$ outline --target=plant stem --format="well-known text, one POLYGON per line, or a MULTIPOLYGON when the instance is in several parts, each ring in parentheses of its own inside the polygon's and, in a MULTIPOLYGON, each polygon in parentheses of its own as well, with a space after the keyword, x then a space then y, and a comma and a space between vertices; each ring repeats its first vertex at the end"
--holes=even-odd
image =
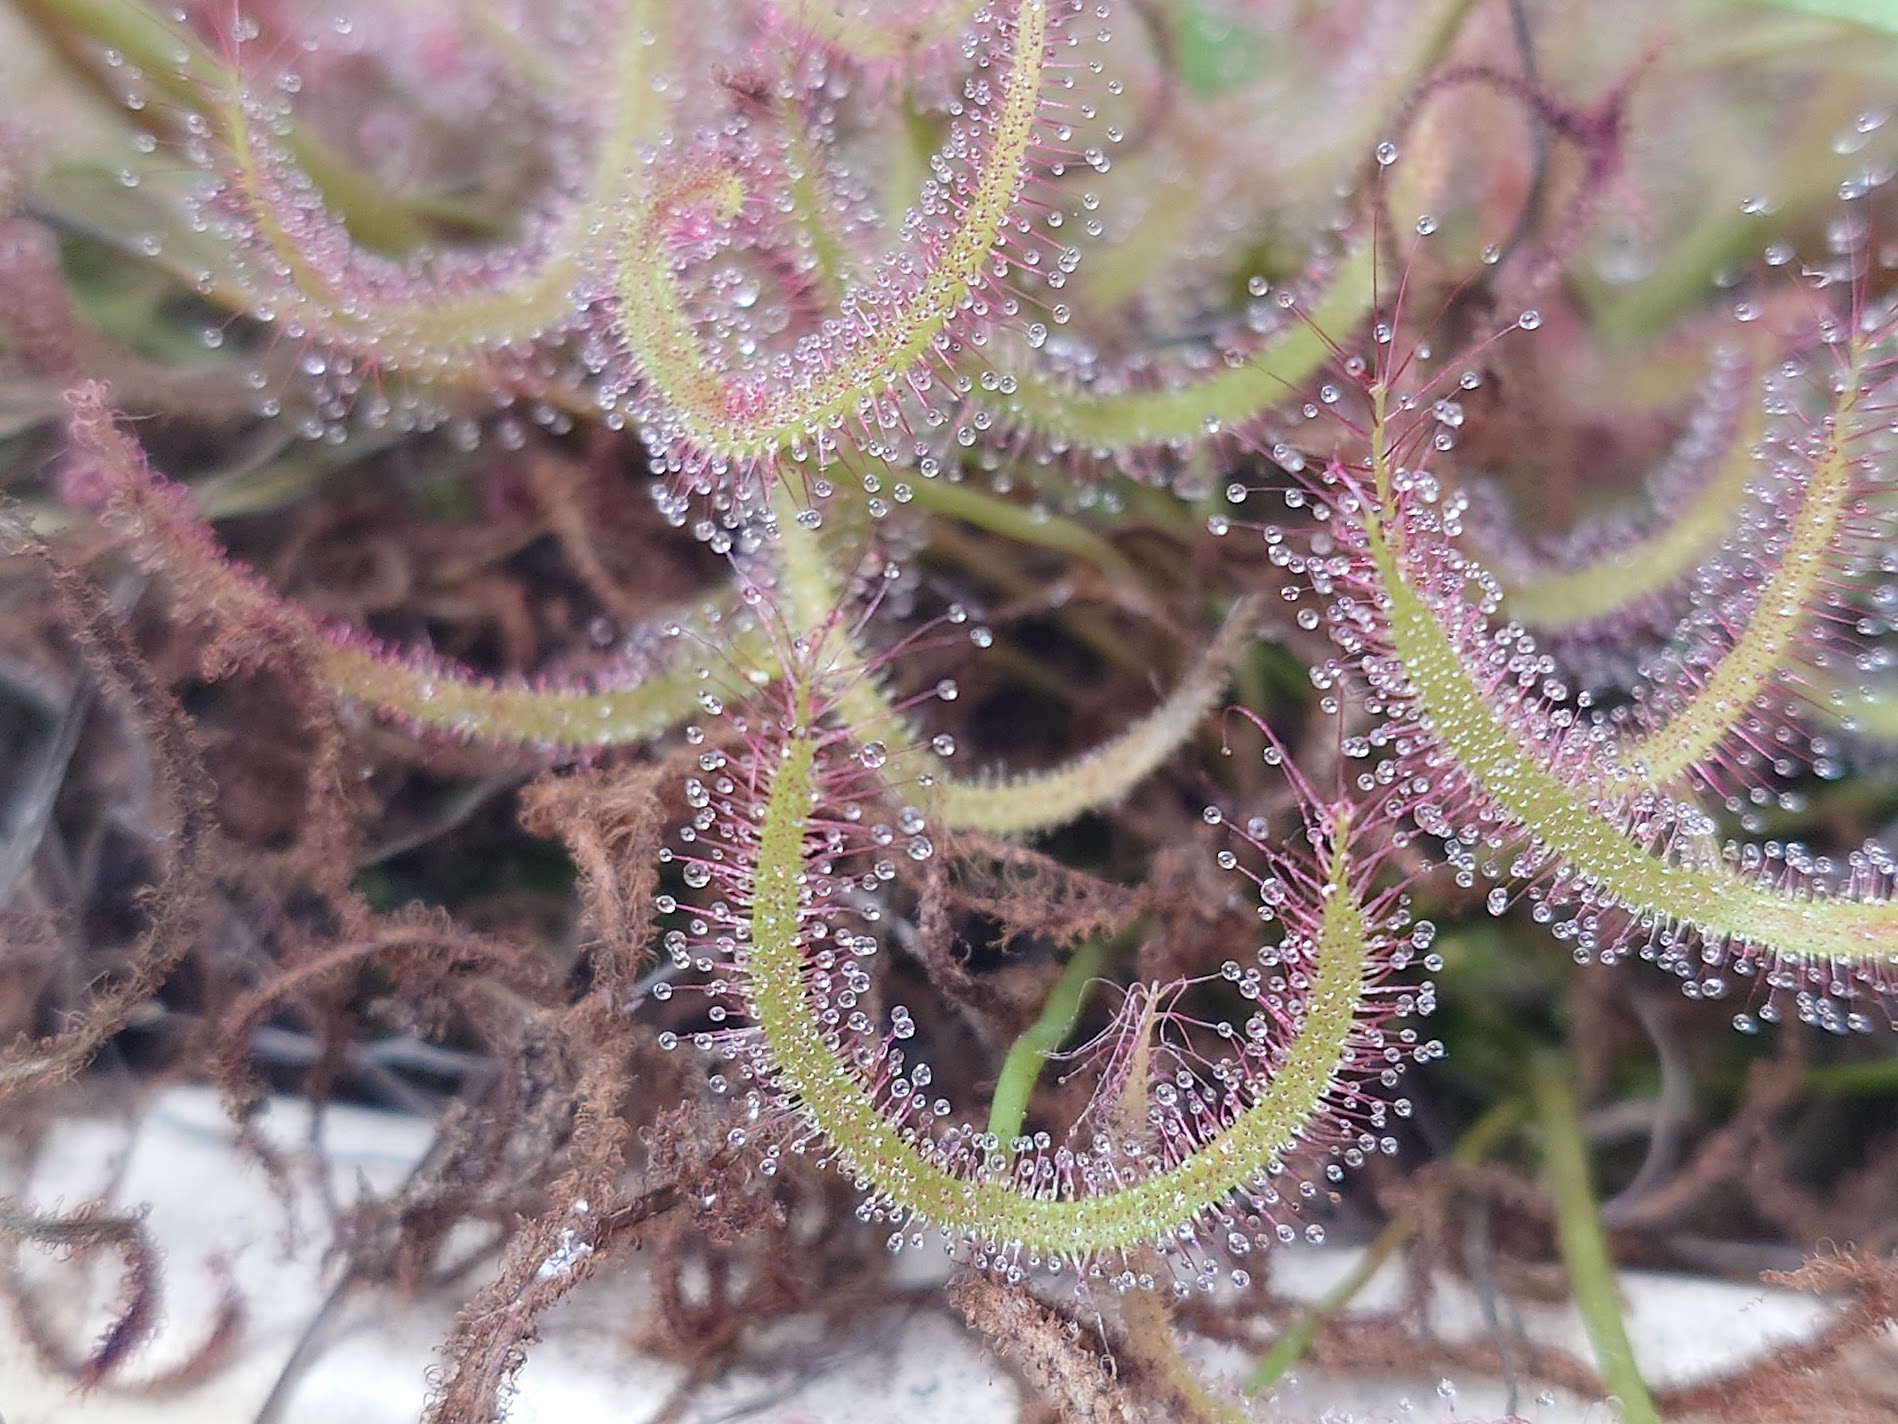
POLYGON ((1614 1269, 1594 1194, 1589 1164, 1572 1087, 1572 1066, 1564 1056, 1543 1052, 1531 1063, 1531 1091, 1543 1137, 1544 1170, 1554 1197, 1558 1243, 1576 1303, 1593 1346, 1596 1361, 1610 1394, 1618 1400, 1622 1424, 1660 1424, 1660 1417, 1639 1371, 1621 1312, 1614 1269))
POLYGON ((1082 1003, 1088 982, 1099 974, 1104 953, 1103 945, 1092 941, 1075 952, 1052 988, 1037 1019, 1016 1039, 1006 1054, 992 1099, 987 1130, 999 1140, 1002 1152, 1012 1157, 1010 1145, 1020 1134, 1030 1097, 1047 1057, 1058 1050, 1071 1030, 1082 1003))

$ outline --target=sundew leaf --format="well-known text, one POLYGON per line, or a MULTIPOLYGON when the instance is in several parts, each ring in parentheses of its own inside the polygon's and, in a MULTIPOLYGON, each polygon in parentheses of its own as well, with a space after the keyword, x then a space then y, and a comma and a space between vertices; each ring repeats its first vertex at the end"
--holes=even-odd
POLYGON ((844 600, 818 533, 800 522, 800 510, 781 485, 773 499, 780 553, 780 598, 794 628, 806 639, 827 639, 836 647, 842 679, 836 708, 862 739, 873 739, 888 752, 885 780, 904 791, 911 780, 923 784, 922 795, 944 827, 1019 837, 1056 828, 1122 799, 1191 738, 1226 689, 1234 667, 1255 633, 1263 601, 1255 597, 1241 600, 1171 692, 1154 709, 1111 738, 1052 769, 967 778, 954 774, 941 756, 925 746, 906 715, 884 692, 876 666, 848 632, 827 625, 844 600))
MULTIPOLYGON (((1171 999, 1187 986, 1155 986, 1135 997, 1102 1088, 1104 1120, 1117 1120, 1130 1094, 1165 1123, 1150 1145, 1104 1130, 1076 1149, 1026 1139, 1012 1158, 982 1132, 945 1122, 919 1091, 930 1075, 902 1055, 908 1011, 892 1008, 892 1036, 879 1038, 866 1022, 840 1030, 833 994, 857 995, 837 950, 858 965, 875 953, 874 939, 843 929, 853 864, 882 853, 875 833, 837 815, 860 798, 867 762, 848 733, 828 728, 821 645, 807 664, 787 671, 780 700, 736 763, 716 762, 711 782, 693 778, 686 799, 706 809, 710 835, 700 831, 674 855, 688 885, 709 888, 718 898, 702 907, 703 941, 677 940, 674 957, 712 956, 716 992, 730 996, 754 1027, 701 1038, 733 1057, 788 1116, 793 1134, 818 1133, 832 1159, 870 1195, 864 1217, 889 1223, 895 1250, 935 1228, 969 1244, 975 1259, 1018 1279, 1035 1266, 1098 1277, 1135 1250, 1153 1245, 1202 1273, 1208 1249, 1242 1255, 1287 1236, 1299 1159, 1327 1153, 1361 1161, 1364 1123, 1375 1129, 1386 1111, 1361 1086, 1407 1055, 1385 1028, 1391 1013, 1417 1008, 1419 990, 1399 990, 1387 977, 1409 957, 1390 936, 1409 916, 1367 882, 1381 852, 1356 860, 1359 839, 1348 807, 1314 811, 1312 860, 1254 843, 1273 865, 1256 883, 1285 923, 1284 939, 1260 953, 1261 972, 1234 965, 1224 977, 1262 1007, 1243 1035, 1248 1048, 1214 1076, 1219 1088, 1184 1092, 1159 1073, 1149 1099, 1146 1062, 1185 1062, 1154 1035, 1172 1018, 1171 999)), ((906 826, 913 855, 924 827, 906 826)))
MULTIPOLYGON (((141 563, 168 576, 191 613, 230 629, 250 629, 283 656, 305 660, 326 692, 422 733, 565 756, 657 738, 696 711, 703 683, 688 665, 689 640, 681 636, 654 640, 654 656, 589 677, 487 678, 425 651, 398 649, 356 630, 323 623, 228 555, 193 509, 188 491, 154 472, 137 444, 115 424, 97 387, 75 394, 68 430, 71 449, 64 481, 73 496, 95 506, 104 525, 125 540, 141 563)), ((728 634, 726 660, 746 658, 757 651, 750 633, 728 634)))
MULTIPOLYGON (((1552 747, 1524 730, 1514 713, 1499 708, 1432 607, 1411 590, 1392 550, 1379 533, 1370 545, 1372 561, 1391 600, 1389 628, 1395 669, 1436 744, 1449 753, 1478 803, 1490 806, 1534 849, 1512 866, 1512 874, 1534 882, 1547 876, 1591 922, 1604 911, 1621 910, 1632 916, 1622 935, 1681 926, 1706 942, 1714 964, 1783 965, 1879 986, 1898 964, 1898 906, 1889 897, 1890 858, 1872 852, 1854 866, 1850 895, 1827 895, 1787 867, 1788 889, 1748 872, 1708 837, 1684 831, 1658 806, 1655 833, 1643 833, 1632 819, 1636 802, 1603 805, 1598 786, 1577 782, 1552 747)), ((1441 788, 1452 803, 1458 798, 1453 787, 1441 788)))
POLYGON ((1502 574, 1508 614, 1544 635, 1585 633, 1607 627, 1612 634, 1619 619, 1640 613, 1668 591, 1682 586, 1729 532, 1760 467, 1756 446, 1767 430, 1756 363, 1741 360, 1709 377, 1683 435, 1657 477, 1659 503, 1648 526, 1632 529, 1616 525, 1597 539, 1590 557, 1554 564, 1524 565, 1502 574), (1697 474, 1696 487, 1683 498, 1675 489, 1687 471, 1697 474))
POLYGON ((1783 711, 1787 698, 1772 699, 1830 663, 1854 660, 1838 630, 1841 587, 1873 561, 1890 528, 1876 512, 1883 494, 1861 448, 1866 431, 1866 372, 1857 362, 1833 376, 1838 389, 1814 428, 1798 416, 1799 391, 1778 375, 1754 392, 1748 364, 1709 386, 1726 394, 1696 413, 1703 416, 1731 407, 1710 442, 1705 431, 1688 435, 1670 463, 1689 453, 1704 469, 1700 488, 1635 538, 1597 539, 1602 551, 1591 562, 1503 579, 1505 612, 1546 638, 1578 635, 1612 646, 1618 624, 1631 625, 1671 589, 1693 605, 1662 651, 1643 660, 1634 709, 1617 716, 1616 762, 1661 788, 1687 781, 1728 794, 1763 783, 1763 773, 1783 769, 1799 738, 1783 711))
POLYGON ((1369 315, 1377 292, 1375 245, 1362 240, 1338 257, 1308 305, 1298 303, 1283 312, 1280 326, 1246 350, 1230 352, 1195 369, 1142 372, 1136 381, 1112 371, 1089 372, 1084 379, 1019 362, 1004 378, 996 394, 980 389, 971 399, 995 410, 1011 429, 1039 445, 1111 467, 1139 467, 1160 452, 1207 444, 1220 448, 1245 448, 1259 442, 1266 423, 1297 389, 1335 354, 1326 333, 1351 331, 1369 315))
POLYGON ((629 207, 620 235, 615 283, 617 328, 638 381, 634 399, 655 452, 654 470, 701 494, 721 489, 754 495, 784 461, 814 458, 821 466, 852 444, 877 452, 907 424, 904 402, 917 398, 930 408, 932 375, 962 347, 1020 308, 1010 270, 1036 241, 1031 222, 1015 213, 1041 133, 1051 77, 1068 38, 1060 25, 1076 8, 1067 0, 1019 0, 1008 12, 983 12, 983 72, 965 83, 963 107, 924 196, 906 219, 896 249, 843 293, 837 312, 777 363, 731 363, 705 350, 698 327, 713 321, 731 326, 743 347, 749 322, 742 311, 697 312, 684 295, 676 268, 683 245, 708 245, 759 201, 757 162, 739 150, 684 153, 664 149, 654 158, 646 188, 629 207))
MULTIPOLYGON (((1334 461, 1318 483, 1339 530, 1356 546, 1350 586, 1333 604, 1334 637, 1360 657, 1373 697, 1390 718, 1375 738, 1409 768, 1394 799, 1446 848, 1467 879, 1484 867, 1518 885, 1583 957, 1615 957, 1637 946, 1709 998, 1727 993, 1731 980, 1763 979, 1772 1015, 1789 995, 1801 1016, 1829 1026, 1865 1026, 1864 1017, 1839 1005, 1856 994, 1887 994, 1898 969, 1898 902, 1893 901, 1894 860, 1884 848, 1868 844, 1838 865, 1791 845, 1768 850, 1723 845, 1699 809, 1656 796, 1641 769, 1621 763, 1611 736, 1547 695, 1535 675, 1539 656, 1520 629, 1492 629, 1484 598, 1494 581, 1453 547, 1454 527, 1438 512, 1435 477, 1400 466, 1385 410, 1388 388, 1373 378, 1369 485, 1334 461)), ((1848 432, 1834 419, 1825 439, 1804 452, 1822 486, 1848 432)), ((1795 534, 1788 546, 1793 577, 1811 579, 1825 557, 1795 534)), ((1837 399, 1848 414, 1860 397, 1861 354, 1846 361, 1837 399)), ((1696 725, 1694 741, 1706 746, 1746 711, 1736 707, 1717 733, 1696 725)), ((1491 906, 1506 909, 1509 892, 1498 889, 1491 906)))
MULTIPOLYGON (((48 37, 56 54, 71 54, 78 46, 94 46, 100 54, 115 57, 89 77, 116 102, 123 102, 116 78, 108 85, 102 77, 113 69, 139 75, 144 91, 166 102, 148 105, 141 96, 132 116, 154 128, 170 122, 174 105, 187 112, 199 111, 206 96, 226 87, 231 77, 224 63, 176 18, 162 14, 137 0, 20 0, 19 12, 48 37)), ((277 139, 329 207, 341 214, 353 238, 383 253, 398 253, 418 247, 428 233, 422 205, 382 189, 323 137, 305 127, 287 126, 277 139)))
POLYGON ((1729 739, 1753 729, 1755 707, 1768 689, 1788 676, 1802 662, 1802 643, 1809 649, 1834 580, 1846 571, 1845 548, 1852 537, 1867 538, 1869 529, 1853 530, 1855 517, 1863 524, 1867 494, 1851 447, 1861 413, 1863 370, 1856 360, 1839 376, 1841 390, 1826 416, 1816 449, 1785 458, 1771 483, 1794 505, 1784 513, 1784 529, 1740 627, 1723 622, 1723 633, 1708 650, 1709 665, 1680 675, 1640 734, 1622 738, 1619 754, 1659 786, 1692 773, 1710 780, 1718 773, 1713 761, 1729 739))
POLYGON ((244 255, 245 307, 305 341, 327 344, 340 354, 324 374, 351 393, 366 377, 339 359, 346 352, 372 371, 399 371, 427 379, 534 388, 524 359, 537 344, 571 330, 586 317, 589 287, 606 264, 595 251, 599 234, 624 196, 637 145, 658 131, 665 111, 660 96, 670 37, 667 9, 651 0, 629 0, 616 26, 599 38, 600 75, 616 81, 579 89, 600 96, 576 114, 577 146, 587 157, 538 212, 527 214, 519 239, 493 248, 438 248, 397 261, 358 246, 276 138, 285 104, 267 101, 235 75, 204 86, 198 102, 222 151, 215 188, 205 203, 208 224, 244 255))
POLYGON ((457 205, 379 191, 299 117, 288 95, 301 84, 235 45, 228 59, 213 54, 185 29, 138 2, 104 6, 95 0, 36 0, 31 12, 42 25, 91 35, 140 79, 123 98, 134 121, 152 122, 167 145, 124 169, 128 189, 91 191, 54 172, 43 183, 53 202, 231 314, 252 317, 293 350, 327 397, 356 398, 386 421, 391 404, 404 404, 409 421, 425 424, 434 405, 421 391, 449 387, 532 396, 567 409, 587 406, 578 376, 537 363, 541 348, 584 327, 604 263, 593 251, 607 215, 621 200, 636 146, 657 132, 666 109, 661 79, 670 51, 670 11, 652 0, 629 0, 591 48, 593 69, 575 78, 560 127, 563 152, 545 189, 508 242, 467 240, 479 224, 434 220, 457 205), (179 168, 195 177, 184 203, 176 202, 179 168), (140 194, 148 179, 167 196, 156 203, 140 194))

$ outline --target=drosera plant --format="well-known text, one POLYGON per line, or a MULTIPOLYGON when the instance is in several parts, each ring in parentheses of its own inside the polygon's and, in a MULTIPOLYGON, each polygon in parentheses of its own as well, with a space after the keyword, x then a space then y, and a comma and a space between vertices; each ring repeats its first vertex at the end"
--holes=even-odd
POLYGON ((1847 977, 1877 993, 1893 922, 1884 850, 1872 845, 1847 857, 1842 893, 1825 883, 1830 865, 1796 861, 1758 876, 1715 842, 1703 814, 1665 794, 1696 772, 1705 780, 1729 775, 1737 758, 1720 759, 1729 744, 1785 743, 1760 727, 1776 681, 1795 676, 1794 647, 1802 643, 1823 658, 1837 589, 1876 569, 1885 544, 1877 469, 1861 451, 1868 414, 1882 409, 1885 325, 1827 321, 1819 357, 1830 374, 1826 403, 1809 429, 1798 401, 1772 393, 1766 398, 1794 423, 1765 448, 1774 470, 1760 543, 1746 525, 1728 543, 1757 581, 1748 592, 1717 588, 1728 615, 1683 658, 1695 661, 1640 724, 1619 729, 1564 708, 1571 698, 1520 628, 1493 628, 1494 583, 1454 546, 1458 502, 1440 488, 1426 461, 1443 411, 1393 431, 1392 408, 1432 399, 1448 380, 1405 393, 1379 368, 1366 375, 1368 457, 1327 463, 1320 484, 1335 529, 1350 539, 1356 588, 1337 594, 1331 613, 1342 647, 1357 659, 1387 721, 1368 742, 1441 763, 1418 775, 1390 772, 1402 805, 1473 871, 1482 859, 1501 867, 1553 916, 1567 908, 1563 929, 1583 953, 1616 953, 1624 935, 1652 934, 1655 952, 1704 992, 1722 992, 1719 966, 1730 948, 1747 978, 1762 969, 1770 989, 1796 988, 1773 970, 1811 970, 1817 1009, 1847 977))
MULTIPOLYGON (((1091 1115, 1103 1128, 1079 1151, 1028 1136, 1006 1144, 963 1123, 942 1128, 948 1102, 928 1099, 929 1073, 906 1075, 901 1044, 914 1033, 909 1011, 895 1005, 887 1037, 858 1010, 876 938, 839 928, 852 879, 887 880, 891 827, 862 821, 862 799, 879 795, 883 757, 825 724, 826 639, 808 639, 815 666, 794 666, 782 685, 787 708, 767 721, 735 765, 713 757, 714 781, 688 792, 706 806, 687 848, 685 881, 723 892, 704 915, 701 944, 681 933, 671 943, 681 966, 704 952, 751 1026, 717 1038, 762 1086, 746 1105, 750 1117, 780 1103, 871 1191, 869 1216, 892 1225, 891 1248, 922 1243, 928 1229, 974 1243, 974 1260, 1019 1280, 1035 1266, 1096 1277, 1141 1245, 1160 1246, 1205 1270, 1213 1252, 1250 1253, 1262 1221, 1261 1248, 1292 1233, 1282 1218, 1298 1210, 1300 1193, 1280 1189, 1286 1162, 1319 1145, 1353 1158, 1378 1148, 1387 1107, 1355 1084, 1424 1049, 1409 1028, 1387 1038, 1384 1019, 1415 1010, 1429 989, 1393 989, 1383 981, 1409 964, 1409 942, 1393 938, 1411 920, 1392 889, 1370 892, 1378 854, 1352 855, 1353 824, 1348 807, 1309 807, 1312 862, 1267 851, 1254 832, 1249 839, 1271 868, 1254 874, 1263 920, 1289 916, 1281 937, 1248 968, 1230 961, 1222 973, 1256 1009, 1242 1035, 1222 1027, 1237 1052, 1196 1072, 1188 1036, 1169 1037, 1183 983, 1127 995, 1126 1022, 1103 1035, 1114 1051, 1091 1115), (1144 1108, 1132 1125, 1119 1122, 1130 1102, 1144 1108)), ((925 823, 911 810, 899 817, 904 854, 922 861, 934 854, 925 823)))
MULTIPOLYGON (((105 990, 71 1003, 49 975, 0 1054, 0 1094, 45 1091, 136 1018, 180 1019, 247 1122, 262 1019, 313 1022, 326 1074, 384 1020, 499 1065, 444 1133, 440 1169, 387 1208, 403 1281, 422 1278, 457 1220, 510 1219, 500 1270, 458 1322, 431 1418, 498 1418, 540 1312, 639 1239, 664 1240, 663 1289, 692 1275, 691 1203, 734 1259, 770 1232, 759 1259, 714 1271, 733 1346, 752 1315, 810 1305, 768 1260, 867 1240, 870 1259, 940 1240, 966 1269, 957 1304, 1075 1418, 1118 1400, 1191 1418, 1242 1417, 1248 1401, 1199 1381, 1174 1336, 1184 1326, 1258 1346, 1272 1252, 1318 1239, 1358 1173, 1388 1182, 1456 1032, 1453 944, 1484 909, 1525 943, 1551 936, 1582 966, 1647 959, 1747 1030, 1866 1032, 1887 1015, 1898 936, 1892 854, 1874 841, 1820 849, 1768 825, 1821 803, 1887 702, 1893 312, 1875 232, 1880 170, 1856 169, 1813 256, 1774 237, 1765 270, 1690 319, 1698 404, 1679 420, 1639 542, 1585 534, 1558 560, 1465 515, 1485 458, 1534 459, 1520 426, 1594 414, 1560 398, 1544 311, 1571 332, 1627 325, 1575 275, 1633 177, 1625 136, 1659 59, 1632 36, 1568 103, 1542 71, 1538 27, 1586 24, 1523 7, 955 0, 898 7, 735 1, 689 23, 659 0, 585 0, 529 19, 486 7, 309 17, 271 4, 160 13, 133 0, 21 0, 16 7, 68 66, 125 105, 135 130, 104 188, 13 145, 6 220, 23 298, 6 359, 62 393, 47 497, 8 539, 71 568, 123 552, 204 646, 170 662, 213 728, 260 682, 290 697, 303 730, 304 823, 206 867, 202 751, 121 633, 96 633, 93 654, 173 771, 190 874, 105 990), (474 457, 497 625, 551 627, 554 666, 453 660, 415 635, 470 606, 421 596, 437 546, 418 530, 377 630, 285 585, 339 493, 299 472, 279 532, 210 523, 245 472, 193 479, 194 460, 284 423, 349 466, 452 504, 451 454, 474 457), (424 767, 474 754, 550 770, 521 796, 527 826, 568 848, 590 943, 557 971, 543 936, 481 934, 452 915, 378 905, 348 773, 391 728, 424 767), (1219 44, 1356 75, 1349 153, 1277 152, 1219 44), (176 379, 248 391, 247 411, 167 396, 167 365, 111 329, 114 296, 160 330, 188 323, 205 349, 176 379), (1243 219, 1189 231, 1156 204, 1182 165, 1244 191, 1243 219), (629 468, 652 489, 635 552, 609 548, 575 489, 624 504, 629 468), (203 948, 210 899, 258 950, 234 985, 203 948), (118 229, 156 291, 82 273, 118 229), (115 408, 128 379, 165 423, 139 431, 115 408), (815 1246, 790 1223, 833 1202, 854 1197, 815 1246), (1016 962, 988 965, 978 942, 1000 925, 1016 962), (957 1105, 1001 1075, 990 1113, 957 1105)), ((1720 1394, 1650 1390, 1629 1349, 1566 1058, 1520 1025, 1535 1091, 1493 1103, 1447 1165, 1469 1171, 1535 1122, 1549 1188, 1544 1219, 1596 1348, 1568 1371, 1640 1424, 1720 1394)), ((1282 1334, 1253 1382, 1265 1386, 1330 1327, 1315 1315, 1282 1334)), ((0 1229, 33 1242, 71 1237, 55 1217, 9 1210, 0 1229)), ((1825 1381, 1779 1382, 1791 1409, 1840 1405, 1825 1381)), ((108 620, 66 571, 53 584, 90 628, 108 620)), ((1856 161, 1884 128, 1869 106, 1849 121, 1856 161)), ((121 1328, 81 1379, 107 1377, 134 1332, 121 1328)), ((1454 1347, 1410 1336, 1407 1357, 1426 1368, 1454 1347)), ((1682 72, 1714 62, 1690 29, 1682 72)))

